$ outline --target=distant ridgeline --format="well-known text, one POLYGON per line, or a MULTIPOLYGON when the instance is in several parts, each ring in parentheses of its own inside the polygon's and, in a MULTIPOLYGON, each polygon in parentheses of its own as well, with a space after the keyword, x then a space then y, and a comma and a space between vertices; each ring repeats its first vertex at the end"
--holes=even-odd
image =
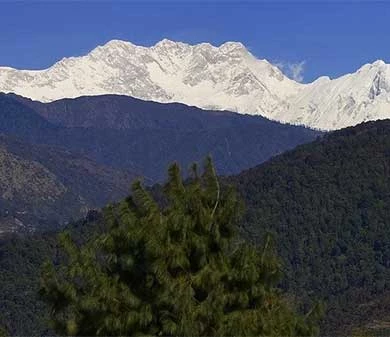
POLYGON ((100 207, 110 201, 118 200, 128 193, 131 181, 136 177, 144 177, 146 183, 150 185, 165 178, 164 173, 168 165, 175 160, 186 170, 192 162, 201 160, 209 154, 213 155, 219 174, 232 174, 261 163, 271 157, 295 146, 314 139, 322 133, 301 127, 285 125, 259 117, 252 117, 229 112, 208 111, 180 104, 162 104, 135 99, 130 97, 110 95, 67 99, 44 104, 14 95, 0 94, 0 132, 4 135, 0 139, 0 154, 3 159, 0 169, 0 191, 0 232, 19 231, 30 231, 36 228, 49 228, 59 224, 64 224, 85 215, 88 209, 100 207))
POLYGON ((363 124, 331 133, 312 143, 300 146, 259 166, 243 172, 226 180, 238 188, 246 203, 246 213, 242 223, 242 233, 248 239, 257 243, 266 231, 273 233, 287 275, 282 286, 304 298, 323 298, 329 305, 321 334, 348 334, 352 327, 369 324, 371 320, 390 321, 390 119, 363 124))
MULTIPOLYGON (((165 179, 165 169, 172 161, 178 161, 185 170, 195 161, 199 161, 211 153, 220 174, 232 174, 260 163, 299 144, 313 140, 323 133, 309 129, 271 121, 264 118, 223 111, 209 111, 176 103, 166 104, 144 101, 129 97, 112 95, 85 97, 66 99, 46 104, 11 95, 7 95, 0 98, 23 112, 23 119, 34 118, 34 128, 29 122, 27 130, 20 129, 8 131, 32 142, 61 146, 69 150, 82 152, 99 163, 134 171, 154 181, 165 179)), ((2 127, 2 132, 7 132, 6 127, 2 127)))
MULTIPOLYGON (((240 225, 240 232, 245 239, 259 243, 266 232, 272 232, 283 264, 284 275, 282 287, 292 294, 305 306, 318 299, 326 302, 327 308, 320 335, 347 335, 357 328, 372 332, 389 333, 382 328, 389 319, 390 305, 390 206, 390 120, 363 124, 329 134, 309 144, 300 146, 259 166, 235 176, 222 178, 222 182, 235 185, 246 203, 246 209, 240 225)), ((35 235, 30 238, 17 238, 3 242, 0 248, 0 268, 2 296, 0 303, 0 325, 8 325, 14 334, 22 335, 41 332, 44 327, 45 307, 36 298, 39 266, 46 257, 53 256, 55 243, 52 236, 35 235)), ((90 213, 88 219, 74 226, 74 235, 80 239, 99 229, 99 213, 90 213)), ((159 193, 160 188, 157 184, 153 189, 155 194, 159 193)))
POLYGON ((261 116, 286 123, 303 125, 317 129, 333 130, 355 125, 364 121, 389 118, 390 100, 390 65, 381 60, 365 64, 355 71, 332 79, 327 76, 322 76, 310 83, 300 83, 283 73, 283 67, 258 58, 254 55, 240 42, 227 41, 219 46, 214 46, 209 43, 202 43, 194 45, 164 39, 151 47, 139 46, 127 41, 113 40, 95 48, 83 56, 64 58, 46 69, 38 70, 20 70, 8 67, 0 67, 0 92, 10 92, 44 102, 73 97, 107 94, 120 94, 163 103, 178 102, 207 109, 234 111, 261 116))

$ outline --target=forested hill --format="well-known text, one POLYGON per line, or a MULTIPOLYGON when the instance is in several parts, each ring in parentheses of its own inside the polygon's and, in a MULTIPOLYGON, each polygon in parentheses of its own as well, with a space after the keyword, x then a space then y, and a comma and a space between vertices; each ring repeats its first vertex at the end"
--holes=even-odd
POLYGON ((0 132, 20 137, 29 142, 62 147, 72 151, 81 152, 98 163, 136 172, 148 178, 148 183, 165 180, 165 169, 174 161, 178 161, 185 170, 195 161, 200 161, 210 153, 220 174, 234 174, 265 161, 271 157, 295 146, 312 140, 323 133, 306 128, 278 123, 261 117, 242 115, 230 112, 210 111, 175 103, 166 104, 144 101, 126 96, 108 95, 67 99, 49 103, 36 102, 14 95, 0 94, 0 121, 5 120, 0 126, 0 132))
POLYGON ((384 315, 389 312, 388 301, 390 290, 390 120, 367 123, 328 134, 321 139, 298 147, 261 165, 228 179, 232 183, 237 186, 246 203, 246 213, 243 222, 243 232, 249 240, 259 241, 267 230, 274 234, 287 277, 284 283, 285 288, 294 290, 297 294, 325 299, 328 303, 328 311, 322 333, 346 333, 349 327, 367 323, 371 319, 390 319, 384 315))
POLYGON ((31 144, 12 137, 0 135, 0 236, 10 232, 28 232, 36 230, 53 229, 86 215, 88 209, 101 207, 110 202, 119 200, 128 194, 130 183, 137 176, 132 172, 110 168, 96 163, 85 157, 77 155, 65 150, 43 145, 31 144))
MULTIPOLYGON (((284 275, 282 286, 304 303, 319 299, 326 301, 327 309, 321 329, 321 335, 348 335, 352 329, 374 323, 389 321, 390 302, 390 192, 390 121, 372 122, 332 133, 312 143, 304 145, 277 157, 264 164, 223 180, 236 185, 247 206, 241 223, 243 235, 246 239, 259 242, 267 231, 274 233, 275 243, 283 262, 284 275)), ((54 252, 48 245, 50 241, 38 235, 30 239, 17 238, 0 244, 0 281, 4 294, 0 306, 10 315, 0 314, 0 322, 16 334, 23 334, 41 331, 46 310, 36 298, 40 264, 54 252), (27 322, 24 328, 14 322, 27 322), (25 296, 21 296, 19 289, 23 289, 25 296)), ((83 230, 88 230, 90 221, 81 222, 83 230)), ((153 190, 158 193, 159 189, 157 185, 153 190)), ((382 335, 390 332, 381 330, 382 335)))

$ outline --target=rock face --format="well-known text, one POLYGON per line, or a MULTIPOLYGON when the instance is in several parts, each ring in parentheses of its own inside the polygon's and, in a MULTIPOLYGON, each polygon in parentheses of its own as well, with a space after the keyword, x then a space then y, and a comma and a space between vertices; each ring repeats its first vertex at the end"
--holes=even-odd
POLYGON ((332 80, 327 77, 322 77, 309 84, 298 83, 285 76, 278 68, 267 61, 257 59, 240 42, 227 42, 218 47, 205 43, 191 45, 165 39, 150 47, 137 46, 129 42, 113 40, 103 46, 99 46, 85 56, 65 58, 47 69, 37 71, 19 70, 0 66, 0 91, 14 93, 44 102, 87 95, 118 94, 160 102, 179 102, 207 109, 226 110, 244 113, 261 115, 274 120, 328 130, 341 128, 369 120, 386 118, 390 117, 390 66, 381 61, 365 65, 355 73, 332 80))
POLYGON ((39 229, 52 229, 85 215, 89 209, 101 207, 108 202, 116 201, 127 195, 129 186, 134 176, 127 172, 99 165, 84 157, 73 154, 67 151, 43 145, 28 144, 9 136, 0 135, 0 239, 5 233, 16 232, 30 232, 39 229))
POLYGON ((18 157, 11 153, 1 143, 0 148, 0 210, 1 214, 0 223, 0 238, 2 233, 9 232, 32 229, 32 224, 22 221, 35 205, 41 205, 44 207, 48 205, 54 205, 59 199, 63 198, 67 191, 66 188, 52 173, 39 163, 18 157))

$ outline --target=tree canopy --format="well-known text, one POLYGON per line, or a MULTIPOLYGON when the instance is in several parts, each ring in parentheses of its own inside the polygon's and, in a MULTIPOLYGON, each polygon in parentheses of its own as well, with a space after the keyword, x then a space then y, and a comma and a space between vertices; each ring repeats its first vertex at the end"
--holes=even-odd
POLYGON ((228 183, 236 186, 246 205, 246 213, 241 222, 244 235, 249 241, 261 243, 266 232, 270 231, 275 239, 278 255, 283 263, 284 277, 280 286, 290 294, 296 294, 309 306, 313 296, 327 303, 327 312, 321 328, 321 335, 349 335, 352 328, 381 320, 388 321, 390 308, 390 148, 390 120, 363 123, 364 124, 330 133, 314 142, 300 146, 273 159, 266 163, 227 179, 228 183))
POLYGON ((7 333, 5 329, 0 326, 0 337, 6 337, 7 335, 7 333))
POLYGON ((316 323, 318 311, 314 310, 305 315, 298 314, 276 286, 280 277, 280 264, 273 252, 271 237, 267 236, 262 248, 256 248, 240 241, 233 230, 242 206, 232 188, 220 187, 212 162, 207 159, 202 176, 194 165, 190 180, 183 184, 178 164, 173 164, 168 170, 169 177, 160 200, 156 201, 140 182, 134 182, 131 196, 118 204, 109 206, 104 210, 106 230, 81 246, 75 243, 67 232, 61 235, 61 241, 66 253, 66 261, 56 266, 52 263, 47 263, 42 274, 40 295, 50 304, 53 327, 59 334, 80 336, 93 335, 154 335, 177 336, 181 335, 204 336, 260 335, 273 336, 305 336, 317 334, 316 323))

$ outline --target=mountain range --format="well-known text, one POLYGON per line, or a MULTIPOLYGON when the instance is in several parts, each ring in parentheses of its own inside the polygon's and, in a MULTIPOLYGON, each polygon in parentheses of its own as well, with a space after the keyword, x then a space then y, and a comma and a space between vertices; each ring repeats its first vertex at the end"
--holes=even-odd
POLYGON ((245 203, 243 218, 237 224, 242 239, 255 244, 262 242, 267 232, 274 238, 285 276, 280 286, 292 296, 291 301, 307 310, 315 299, 326 301, 327 306, 321 334, 332 335, 353 334, 355 326, 370 330, 373 322, 387 333, 390 303, 390 232, 388 224, 390 220, 390 121, 359 122, 390 118, 390 66, 381 60, 363 66, 354 73, 334 79, 322 77, 311 83, 300 83, 289 78, 276 66, 265 60, 259 60, 239 42, 227 42, 218 47, 205 43, 190 45, 165 39, 151 47, 137 46, 126 41, 113 40, 84 56, 65 58, 45 70, 20 70, 0 66, 0 289, 0 324, 16 335, 51 334, 46 325, 47 307, 36 298, 40 266, 46 258, 57 256, 55 235, 66 226, 80 241, 102 226, 100 207, 126 197, 133 179, 142 179, 158 197, 168 164, 176 161, 185 171, 194 162, 199 162, 211 153, 222 184, 234 185, 245 203))
POLYGON ((258 116, 248 116, 230 112, 208 111, 182 104, 165 104, 145 101, 125 96, 108 95, 65 99, 49 103, 42 103, 11 94, 0 94, 0 147, 2 162, 0 170, 0 214, 5 215, 0 220, 0 228, 3 232, 53 228, 85 215, 89 209, 100 207, 108 202, 117 200, 128 193, 131 182, 137 177, 143 178, 148 185, 165 180, 164 170, 175 160, 185 168, 211 154, 221 174, 233 174, 256 165, 285 150, 314 139, 322 133, 301 127, 281 124, 258 116))
POLYGON ((261 116, 285 123, 299 124, 314 128, 326 130, 338 129, 370 120, 390 118, 390 66, 379 60, 371 64, 364 65, 354 73, 345 75, 335 79, 324 76, 308 84, 299 83, 285 76, 279 68, 266 60, 261 60, 252 55, 244 45, 238 42, 227 42, 218 47, 205 43, 193 45, 165 39, 150 47, 137 46, 127 41, 113 40, 102 46, 98 46, 85 56, 64 58, 46 70, 19 70, 7 67, 0 67, 0 91, 19 95, 45 102, 88 95, 119 94, 159 102, 178 102, 211 110, 226 110, 261 116))

